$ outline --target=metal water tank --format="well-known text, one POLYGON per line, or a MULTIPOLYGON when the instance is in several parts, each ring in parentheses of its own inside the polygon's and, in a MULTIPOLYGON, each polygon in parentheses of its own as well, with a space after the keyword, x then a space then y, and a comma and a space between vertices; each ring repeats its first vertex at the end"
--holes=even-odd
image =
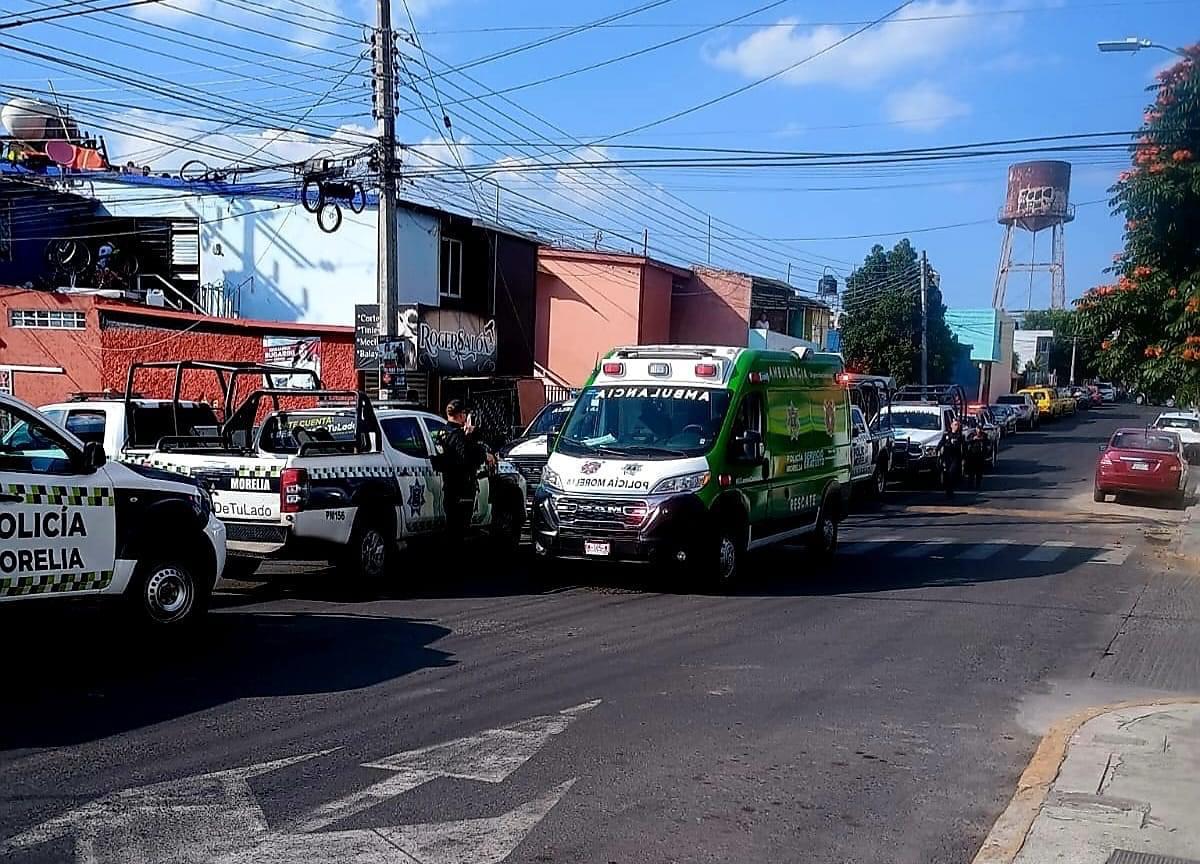
POLYGON ((0 108, 0 121, 12 137, 20 141, 29 142, 42 142, 52 140, 72 140, 77 137, 75 124, 68 113, 56 105, 39 100, 19 97, 10 100, 0 108))

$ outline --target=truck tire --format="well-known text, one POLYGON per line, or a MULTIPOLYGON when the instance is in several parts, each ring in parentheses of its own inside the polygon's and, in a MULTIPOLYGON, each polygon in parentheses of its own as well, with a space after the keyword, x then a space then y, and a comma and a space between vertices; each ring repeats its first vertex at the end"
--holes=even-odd
POLYGON ((877 503, 882 501, 886 491, 888 479, 887 464, 882 460, 876 464, 871 481, 871 485, 869 491, 872 500, 877 503))
POLYGON ((200 567, 185 558, 160 558, 142 561, 136 567, 126 596, 137 619, 145 625, 176 630, 186 627, 202 617, 207 611, 211 587, 201 575, 200 567))
POLYGON ((827 492, 818 511, 815 529, 808 539, 808 548, 813 555, 821 561, 830 561, 836 553, 838 542, 838 514, 833 492, 827 492))
POLYGON ((377 585, 385 579, 393 556, 394 532, 384 517, 368 512, 359 512, 348 544, 338 564, 345 575, 358 582, 377 585))

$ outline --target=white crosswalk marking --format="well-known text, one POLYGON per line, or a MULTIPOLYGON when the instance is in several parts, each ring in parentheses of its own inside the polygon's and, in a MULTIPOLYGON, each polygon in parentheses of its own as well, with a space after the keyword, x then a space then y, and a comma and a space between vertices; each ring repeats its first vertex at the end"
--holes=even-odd
POLYGON ((1068 541, 1045 541, 1018 560, 1025 562, 1051 563, 1076 544, 1068 541))
POLYGON ((959 560, 980 561, 988 559, 1000 552, 1004 547, 1013 545, 1015 541, 1004 539, 999 539, 978 544, 969 548, 965 552, 958 556, 959 560))
POLYGON ((1103 548, 1097 550, 1087 563, 1109 565, 1120 565, 1124 563, 1134 549, 1131 545, 1110 544, 1103 548))
POLYGON ((951 544, 953 541, 949 538, 930 538, 917 542, 913 545, 897 553, 896 558, 916 558, 936 554, 941 547, 951 544))

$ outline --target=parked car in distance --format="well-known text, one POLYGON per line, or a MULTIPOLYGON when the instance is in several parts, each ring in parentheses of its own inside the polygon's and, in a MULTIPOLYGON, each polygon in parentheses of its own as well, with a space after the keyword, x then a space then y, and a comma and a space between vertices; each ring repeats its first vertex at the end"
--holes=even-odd
POLYGON ((1077 401, 1070 388, 1064 387, 1060 387, 1051 389, 1052 396, 1059 405, 1060 416, 1066 416, 1075 414, 1077 410, 1077 401))
POLYGON ((1019 393, 1002 395, 997 398, 997 403, 1011 407, 1015 412, 1018 425, 1032 430, 1038 427, 1040 420, 1038 406, 1030 394, 1023 392, 1019 393))
POLYGON ((1018 394, 1026 394, 1032 399, 1038 409, 1039 420, 1055 419, 1061 416, 1061 406, 1056 399, 1053 391, 1047 387, 1031 387, 1020 390, 1018 394))
POLYGON ((1115 387, 1112 383, 1106 382, 1096 382, 1096 386, 1100 393, 1104 404, 1114 404, 1117 400, 1117 392, 1115 387))
POLYGON ((1095 474, 1094 501, 1103 502, 1107 494, 1127 493, 1164 498, 1175 508, 1180 509, 1184 506, 1187 489, 1189 466, 1184 456, 1181 437, 1175 431, 1143 428, 1122 428, 1115 432, 1107 444, 1102 445, 1095 474))
POLYGON ((988 407, 1000 428, 1002 437, 1017 434, 1019 420, 1016 406, 999 403, 995 403, 988 406, 988 407))

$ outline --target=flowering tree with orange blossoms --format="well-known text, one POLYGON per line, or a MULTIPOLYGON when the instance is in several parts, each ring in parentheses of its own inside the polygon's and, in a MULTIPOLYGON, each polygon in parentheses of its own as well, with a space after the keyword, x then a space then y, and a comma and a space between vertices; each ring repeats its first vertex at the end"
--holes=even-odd
POLYGON ((1099 344, 1098 365, 1102 375, 1155 398, 1175 397, 1183 403, 1200 404, 1200 44, 1187 48, 1185 58, 1159 75, 1153 104, 1147 108, 1130 169, 1123 172, 1111 190, 1113 210, 1126 218, 1124 251, 1114 256, 1115 283, 1093 287, 1077 302, 1081 329, 1099 344))

